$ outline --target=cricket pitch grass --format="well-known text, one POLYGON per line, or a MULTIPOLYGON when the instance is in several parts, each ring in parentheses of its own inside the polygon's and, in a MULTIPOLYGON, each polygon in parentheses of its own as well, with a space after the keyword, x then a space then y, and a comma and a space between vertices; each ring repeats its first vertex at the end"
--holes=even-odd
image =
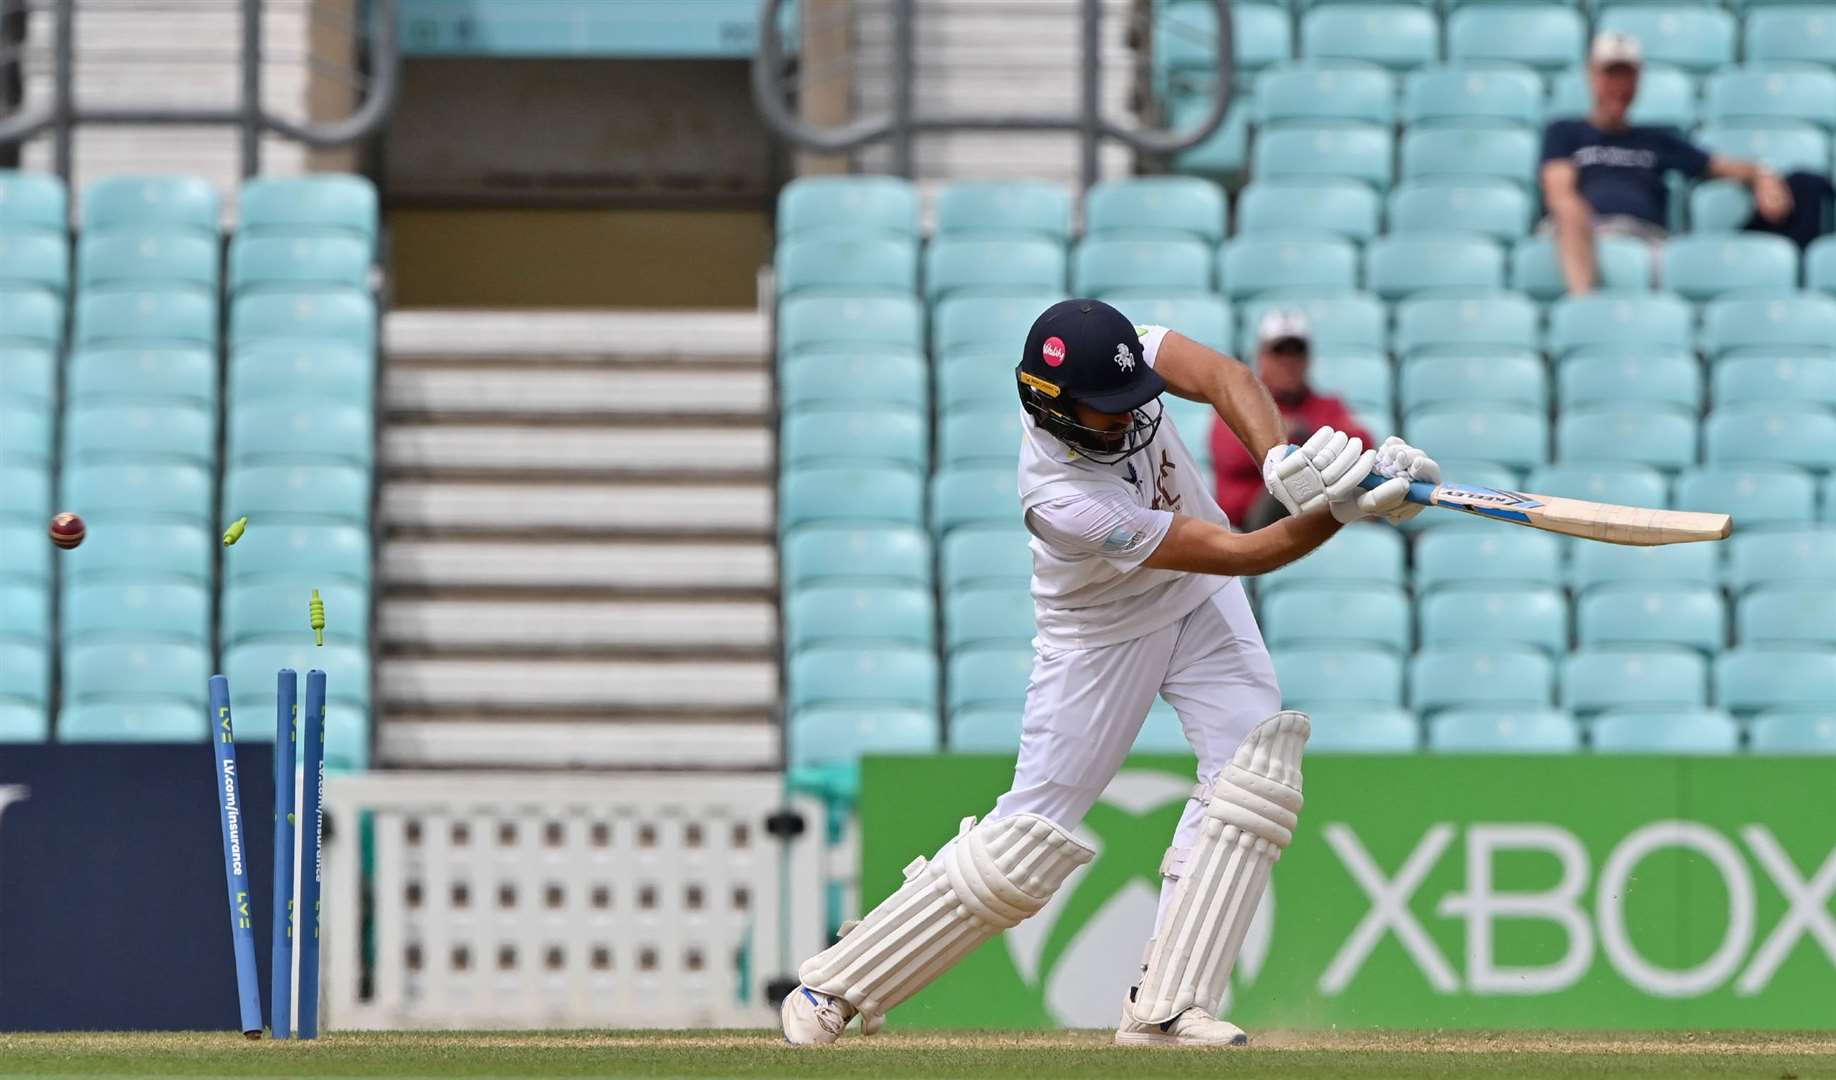
POLYGON ((314 1042, 249 1042, 236 1033, 0 1033, 0 1076, 65 1076, 501 1078, 546 1077, 669 1078, 783 1078, 787 1080, 941 1078, 1020 1080, 1266 1076, 1289 1080, 1336 1077, 1661 1077, 1738 1076, 1766 1080, 1836 1077, 1836 1032, 1803 1033, 1628 1034, 1364 1032, 1263 1034, 1251 1048, 1222 1050, 1119 1050, 1109 1046, 1109 1032, 889 1033, 866 1040, 852 1033, 837 1046, 799 1049, 785 1045, 775 1032, 675 1032, 671 1031, 334 1033, 314 1042))

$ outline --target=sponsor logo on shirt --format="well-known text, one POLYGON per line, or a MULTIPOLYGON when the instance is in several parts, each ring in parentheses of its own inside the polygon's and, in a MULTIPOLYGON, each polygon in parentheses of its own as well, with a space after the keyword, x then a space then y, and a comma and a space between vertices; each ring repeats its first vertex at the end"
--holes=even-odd
POLYGON ((1176 466, 1172 461, 1168 452, 1163 448, 1156 478, 1156 493, 1150 509, 1176 512, 1180 510, 1182 499, 1180 495, 1172 491, 1173 477, 1176 466))
POLYGON ((1572 156, 1577 168, 1599 166, 1653 169, 1657 163, 1657 155, 1653 150, 1599 145, 1579 147, 1572 156))
POLYGON ((1107 553, 1120 553, 1128 551, 1139 545, 1146 536, 1147 531, 1145 527, 1131 530, 1126 526, 1118 526, 1104 540, 1102 550, 1107 553))

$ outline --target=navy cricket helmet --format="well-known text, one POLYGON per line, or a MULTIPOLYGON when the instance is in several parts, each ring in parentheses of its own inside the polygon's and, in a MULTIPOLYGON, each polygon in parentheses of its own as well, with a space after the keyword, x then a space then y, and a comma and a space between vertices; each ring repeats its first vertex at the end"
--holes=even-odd
POLYGON ((1077 298, 1056 303, 1039 316, 1030 330, 1016 374, 1021 405, 1040 428, 1060 439, 1082 456, 1100 463, 1117 463, 1145 447, 1157 430, 1163 414, 1156 400, 1166 389, 1165 381, 1145 362, 1143 349, 1134 325, 1116 309, 1096 299, 1077 298), (1101 413, 1128 416, 1128 423, 1112 429, 1089 426, 1078 416, 1077 403, 1101 413))

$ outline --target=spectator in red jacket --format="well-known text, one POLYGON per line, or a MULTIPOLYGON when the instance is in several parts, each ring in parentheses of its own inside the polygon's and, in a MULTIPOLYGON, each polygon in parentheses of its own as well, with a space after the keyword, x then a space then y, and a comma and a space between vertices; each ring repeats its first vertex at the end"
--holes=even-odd
MULTIPOLYGON (((1258 325, 1257 371, 1287 423, 1289 441, 1298 445, 1321 426, 1329 425, 1363 440, 1366 447, 1376 446, 1370 435, 1355 421, 1340 398, 1315 392, 1309 385, 1310 331, 1303 312, 1275 309, 1264 314, 1258 325)), ((1266 489, 1260 461, 1255 461, 1225 425, 1214 423, 1210 434, 1218 502, 1238 530, 1256 530, 1286 514, 1266 489)))

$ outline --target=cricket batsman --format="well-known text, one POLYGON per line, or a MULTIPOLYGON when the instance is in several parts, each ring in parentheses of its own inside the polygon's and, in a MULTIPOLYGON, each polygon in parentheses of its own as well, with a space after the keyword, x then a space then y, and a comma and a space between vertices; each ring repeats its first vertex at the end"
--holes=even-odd
POLYGON ((1374 515, 1401 522, 1422 508, 1403 501, 1410 481, 1439 482, 1439 465, 1396 437, 1374 450, 1326 426, 1297 449, 1283 444, 1283 421, 1270 396, 1247 366, 1160 326, 1134 326, 1115 307, 1087 298, 1050 306, 1032 325, 1016 374, 1024 419, 1017 480, 1032 554, 1037 637, 1012 787, 980 822, 970 817, 933 858, 908 865, 903 885, 798 971, 802 982, 782 1003, 783 1034, 793 1044, 833 1043, 856 1015, 871 1035, 887 1015, 982 943, 1036 913, 1093 853, 1073 832, 1123 763, 1157 694, 1173 705, 1198 760, 1197 783, 1160 865, 1164 886, 1136 985, 1127 990, 1114 1042, 1123 1046, 1226 1046, 1247 1044, 1244 1031, 1214 1015, 1273 865, 1289 843, 1302 805, 1301 757, 1311 727, 1305 714, 1282 708, 1273 668, 1240 579, 1292 563, 1322 545, 1344 525, 1374 515), (1233 533, 1204 475, 1157 399, 1165 392, 1209 404, 1245 447, 1262 460, 1265 484, 1291 515, 1255 532, 1233 533), (1359 486, 1373 470, 1386 480, 1368 491, 1359 486))

